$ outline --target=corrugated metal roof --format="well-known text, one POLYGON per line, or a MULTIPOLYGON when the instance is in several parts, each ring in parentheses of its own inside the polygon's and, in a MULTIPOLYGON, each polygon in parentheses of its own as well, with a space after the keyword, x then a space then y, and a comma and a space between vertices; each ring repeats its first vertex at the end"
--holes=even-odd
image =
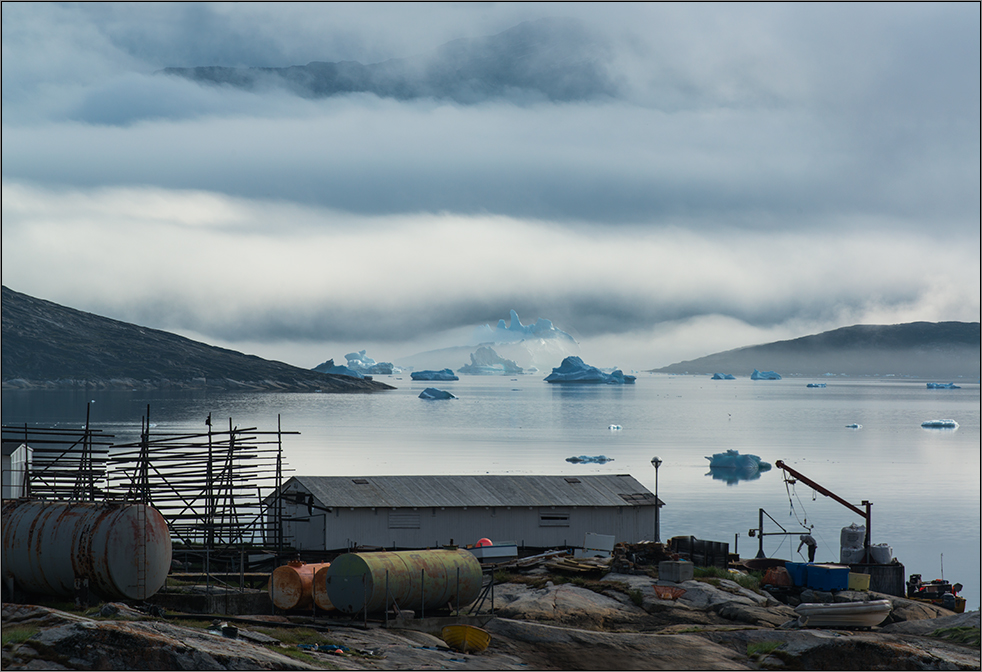
POLYGON ((631 475, 604 475, 571 476, 490 475, 322 477, 312 476, 295 476, 284 485, 285 490, 293 480, 300 484, 326 507, 433 507, 496 506, 653 506, 655 501, 654 495, 631 475))

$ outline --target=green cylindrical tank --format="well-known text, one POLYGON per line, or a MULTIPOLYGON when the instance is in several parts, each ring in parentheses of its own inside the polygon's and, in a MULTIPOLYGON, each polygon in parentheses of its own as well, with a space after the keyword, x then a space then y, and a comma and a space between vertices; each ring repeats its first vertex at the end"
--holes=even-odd
POLYGON ((404 610, 422 610, 469 604, 479 596, 482 584, 482 568, 474 555, 464 550, 424 550, 418 551, 351 553, 338 557, 326 572, 326 590, 331 603, 340 611, 350 614, 381 611, 394 603, 404 610), (388 583, 388 600, 385 592, 388 583))

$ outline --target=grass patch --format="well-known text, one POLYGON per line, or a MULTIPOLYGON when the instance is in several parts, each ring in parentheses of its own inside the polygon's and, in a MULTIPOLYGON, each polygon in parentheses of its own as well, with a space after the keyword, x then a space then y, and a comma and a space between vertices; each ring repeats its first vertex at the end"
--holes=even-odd
POLYGON ((34 626, 11 626, 9 627, 4 627, 2 631, 2 645, 5 646, 8 644, 19 644, 29 639, 39 632, 39 628, 34 626))
POLYGON ((720 586, 719 580, 724 579, 732 581, 744 588, 760 593, 760 583, 763 576, 760 572, 740 573, 733 573, 718 567, 713 566, 711 567, 694 567, 693 571, 695 579, 701 580, 717 587, 720 586))
POLYGON ((628 590, 627 595, 635 605, 641 607, 643 603, 643 592, 639 589, 628 590))
POLYGON ((931 636, 945 639, 956 643, 978 647, 982 644, 982 632, 979 627, 967 626, 959 626, 957 627, 941 628, 931 633, 931 636))
POLYGON ((250 626, 249 630, 253 630, 277 639, 282 643, 290 646, 294 646, 298 644, 307 644, 318 645, 322 644, 339 645, 337 642, 329 638, 325 634, 309 628, 292 628, 262 627, 250 626))
POLYGON ((340 669, 336 666, 296 648, 288 648, 281 647, 272 649, 291 658, 322 669, 335 670, 340 669))
POLYGON ((784 643, 780 641, 764 641, 762 642, 751 643, 747 645, 747 657, 766 656, 781 646, 784 643))

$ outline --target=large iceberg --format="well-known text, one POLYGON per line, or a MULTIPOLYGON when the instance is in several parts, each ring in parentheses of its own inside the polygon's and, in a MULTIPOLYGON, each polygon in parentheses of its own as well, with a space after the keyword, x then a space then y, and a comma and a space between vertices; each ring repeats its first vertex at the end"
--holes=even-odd
POLYGON ((366 355, 366 349, 361 351, 345 354, 348 368, 359 372, 363 374, 382 375, 389 375, 394 373, 393 363, 379 362, 366 355))
POLYGON ((623 374, 619 369, 608 374, 595 367, 586 365, 579 356, 569 356, 564 359, 559 367, 553 368, 552 373, 545 378, 545 382, 554 383, 601 384, 632 384, 637 380, 635 376, 623 374))
POLYGON ((491 347, 481 346, 475 352, 470 354, 471 363, 458 368, 458 373, 473 375, 515 375, 523 373, 523 368, 512 360, 501 358, 491 347))
POLYGON ((522 325, 517 313, 513 308, 510 312, 510 323, 506 325, 505 320, 500 318, 494 330, 488 323, 476 328, 471 338, 471 344, 498 343, 516 342, 529 339, 549 339, 554 338, 566 340, 575 344, 575 339, 569 334, 554 327, 553 323, 549 319, 539 318, 533 325, 522 325))
POLYGON ((762 372, 755 369, 751 375, 751 380, 781 380, 781 376, 773 371, 764 371, 762 372))
POLYGON ((735 378, 732 374, 714 373, 711 379, 714 380, 735 380, 735 378))
POLYGON ((426 400, 436 400, 457 399, 454 395, 449 392, 435 388, 425 388, 418 396, 418 398, 426 400))
POLYGON ((348 367, 339 365, 335 365, 333 358, 313 368, 313 370, 322 373, 346 376, 356 378, 364 378, 364 376, 359 372, 348 367))
POLYGON ((772 467, 769 463, 762 461, 760 457, 752 454, 742 454, 732 448, 723 453, 717 453, 710 457, 705 458, 710 461, 710 468, 724 468, 753 471, 767 471, 772 467))
POLYGON ((413 381, 456 381, 460 379, 455 375, 451 369, 447 368, 439 371, 427 370, 410 373, 413 381))

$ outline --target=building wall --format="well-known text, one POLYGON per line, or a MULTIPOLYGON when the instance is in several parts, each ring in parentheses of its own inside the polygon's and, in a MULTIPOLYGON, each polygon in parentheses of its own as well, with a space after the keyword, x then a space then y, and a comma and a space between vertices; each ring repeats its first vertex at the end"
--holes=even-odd
POLYGON ((654 538, 654 506, 586 507, 476 507, 378 508, 334 508, 331 513, 284 502, 284 516, 305 519, 285 523, 285 541, 303 550, 342 549, 357 545, 408 548, 435 547, 452 543, 464 546, 485 537, 497 542, 514 541, 521 545, 541 547, 582 546, 585 534, 590 532, 615 536, 615 541, 632 543, 654 538))

